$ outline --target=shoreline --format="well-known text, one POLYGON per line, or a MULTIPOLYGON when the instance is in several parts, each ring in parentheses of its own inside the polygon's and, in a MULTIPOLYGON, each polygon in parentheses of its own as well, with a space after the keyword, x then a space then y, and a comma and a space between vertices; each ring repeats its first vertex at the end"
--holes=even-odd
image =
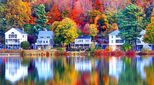
POLYGON ((0 50, 0 57, 17 57, 17 56, 25 58, 30 58, 45 57, 52 57, 67 56, 72 57, 79 56, 83 57, 84 56, 94 56, 92 57, 97 56, 113 56, 118 57, 127 56, 125 55, 133 57, 137 55, 146 56, 146 55, 153 56, 154 56, 154 51, 141 52, 133 51, 129 52, 119 51, 113 51, 97 50, 93 52, 91 51, 60 51, 52 49, 53 50, 2 50, 4 51, 0 50))

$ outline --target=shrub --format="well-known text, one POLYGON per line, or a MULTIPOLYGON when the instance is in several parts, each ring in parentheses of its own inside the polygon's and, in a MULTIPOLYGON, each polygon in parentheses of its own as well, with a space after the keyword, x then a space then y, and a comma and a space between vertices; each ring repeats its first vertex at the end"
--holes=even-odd
POLYGON ((128 51, 132 49, 132 48, 131 44, 127 43, 124 43, 122 47, 123 52, 124 51, 128 51))
POLYGON ((21 42, 21 48, 26 49, 28 49, 30 47, 30 43, 28 41, 25 41, 21 42))

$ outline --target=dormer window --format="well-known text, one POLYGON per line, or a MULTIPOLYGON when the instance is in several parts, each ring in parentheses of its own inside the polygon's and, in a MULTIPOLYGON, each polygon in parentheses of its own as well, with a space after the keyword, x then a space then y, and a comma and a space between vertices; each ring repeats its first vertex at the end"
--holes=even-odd
POLYGON ((14 34, 14 32, 10 33, 13 34, 14 34))

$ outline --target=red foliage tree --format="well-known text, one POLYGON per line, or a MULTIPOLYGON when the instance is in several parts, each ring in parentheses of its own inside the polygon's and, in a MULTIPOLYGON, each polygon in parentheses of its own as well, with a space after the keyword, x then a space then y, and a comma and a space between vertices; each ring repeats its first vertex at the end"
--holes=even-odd
POLYGON ((59 21, 63 18, 62 17, 60 13, 56 4, 53 4, 52 8, 50 10, 47 15, 48 17, 48 22, 46 23, 51 24, 55 21, 59 21))
POLYGON ((74 5, 73 10, 72 8, 71 18, 79 25, 83 23, 84 17, 83 19, 84 15, 83 9, 79 0, 77 0, 74 5))

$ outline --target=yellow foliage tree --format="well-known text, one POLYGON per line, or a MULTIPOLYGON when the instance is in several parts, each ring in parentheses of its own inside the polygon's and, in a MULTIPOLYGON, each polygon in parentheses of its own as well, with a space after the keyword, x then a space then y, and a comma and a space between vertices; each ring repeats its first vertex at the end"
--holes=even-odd
POLYGON ((75 22, 72 20, 68 18, 64 18, 59 24, 56 29, 55 32, 55 43, 59 44, 63 44, 66 45, 70 43, 70 42, 74 42, 75 38, 79 37, 78 36, 77 30, 77 26, 75 22))
POLYGON ((147 25, 146 30, 146 32, 144 36, 144 41, 151 44, 154 44, 154 8, 151 16, 151 23, 147 25))
POLYGON ((28 23, 29 23, 30 18, 31 14, 31 8, 28 3, 29 2, 24 2, 21 0, 8 0, 7 3, 7 8, 5 17, 8 23, 12 25, 13 26, 22 27, 23 24, 28 23))
POLYGON ((95 24, 90 24, 90 34, 93 38, 94 37, 96 36, 98 32, 97 27, 95 24))
POLYGON ((152 65, 148 66, 150 67, 145 67, 146 77, 146 81, 147 85, 154 85, 154 77, 153 79, 154 75, 154 66, 152 65))
POLYGON ((59 21, 54 21, 51 26, 50 29, 51 31, 55 31, 58 25, 59 25, 59 21))

